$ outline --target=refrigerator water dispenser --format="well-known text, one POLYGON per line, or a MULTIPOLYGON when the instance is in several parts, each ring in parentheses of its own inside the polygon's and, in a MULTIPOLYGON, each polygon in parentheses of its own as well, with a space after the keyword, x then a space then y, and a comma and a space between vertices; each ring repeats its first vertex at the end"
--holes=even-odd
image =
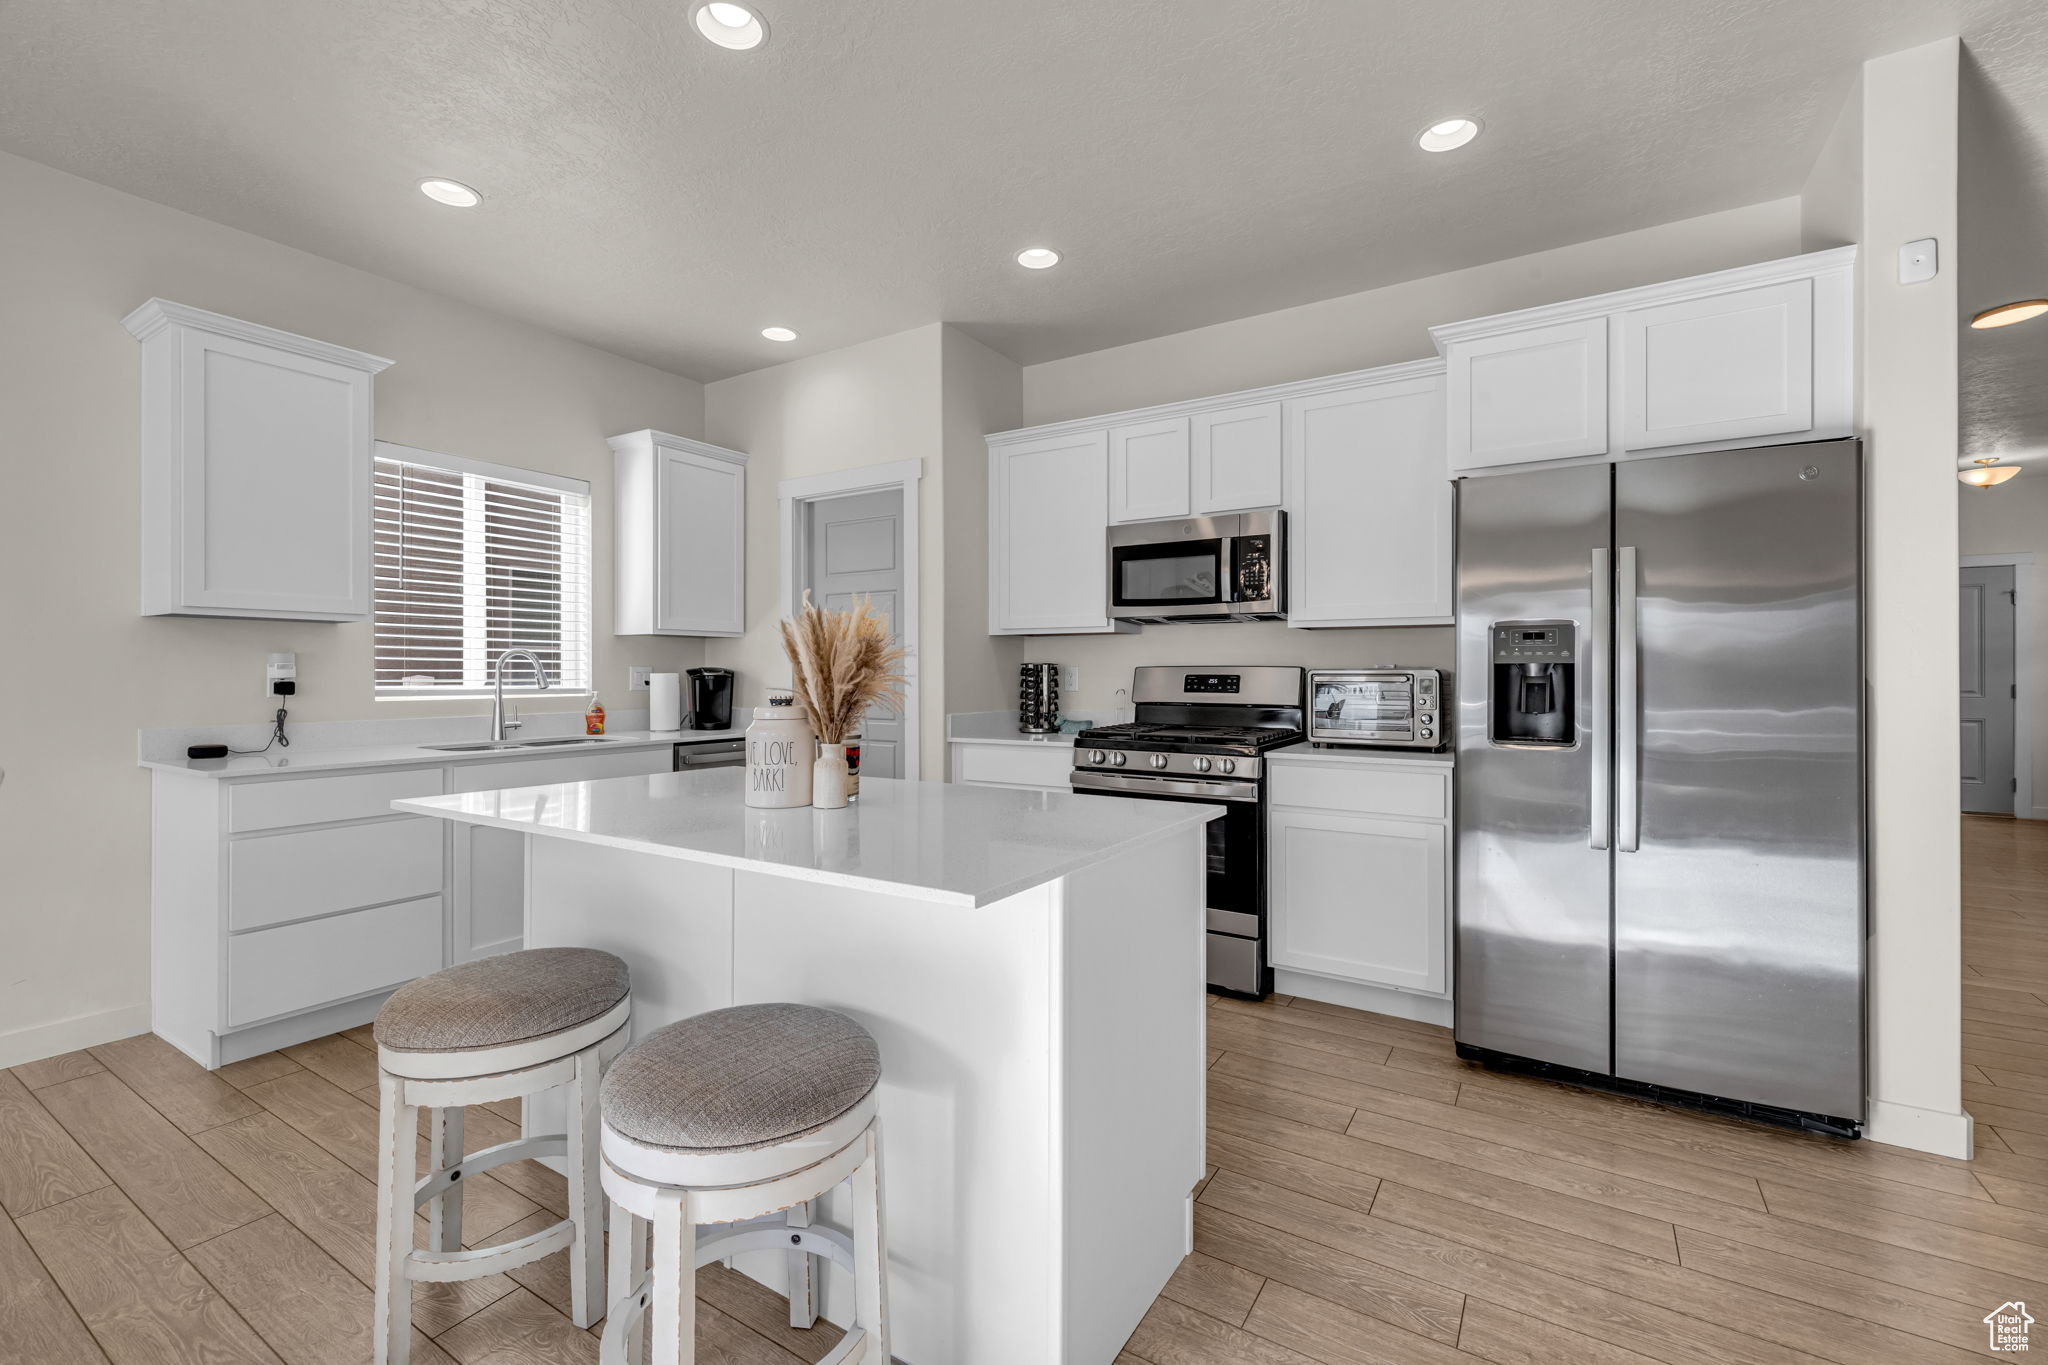
POLYGON ((1561 620, 1501 621, 1492 624, 1491 692, 1489 710, 1490 737, 1497 745, 1570 747, 1575 743, 1573 718, 1575 702, 1576 624, 1561 620))

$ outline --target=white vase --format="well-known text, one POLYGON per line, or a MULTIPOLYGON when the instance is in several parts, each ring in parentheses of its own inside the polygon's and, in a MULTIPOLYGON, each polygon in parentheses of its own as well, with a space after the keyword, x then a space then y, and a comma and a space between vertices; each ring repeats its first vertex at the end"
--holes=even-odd
POLYGON ((812 806, 823 809, 839 809, 849 805, 851 779, 845 744, 822 744, 813 768, 812 781, 812 806))

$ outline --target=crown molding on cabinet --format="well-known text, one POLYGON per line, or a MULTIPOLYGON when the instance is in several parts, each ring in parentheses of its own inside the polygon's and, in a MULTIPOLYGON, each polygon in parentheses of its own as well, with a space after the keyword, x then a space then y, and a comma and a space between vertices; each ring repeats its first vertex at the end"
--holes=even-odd
POLYGON ((1431 336, 1441 355, 1449 343, 1586 319, 1640 307, 1724 295, 1744 288, 1847 272, 1853 268, 1858 248, 1851 245, 1681 279, 1430 327, 1431 336))
POLYGON ((123 318, 123 326, 139 341, 146 341, 170 325, 189 326, 212 334, 228 336, 296 355, 374 374, 394 364, 391 359, 154 297, 123 318))
POLYGON ((992 448, 1033 440, 1073 435, 1126 424, 1185 416, 1246 404, 1307 397, 1335 391, 1445 374, 1445 361, 1437 357, 1209 396, 1150 407, 1122 411, 988 434, 985 439, 992 448))
POLYGON ((743 466, 747 465, 749 458, 747 454, 690 438, 682 437, 652 429, 643 429, 606 438, 609 446, 616 453, 624 453, 654 446, 682 451, 743 466))

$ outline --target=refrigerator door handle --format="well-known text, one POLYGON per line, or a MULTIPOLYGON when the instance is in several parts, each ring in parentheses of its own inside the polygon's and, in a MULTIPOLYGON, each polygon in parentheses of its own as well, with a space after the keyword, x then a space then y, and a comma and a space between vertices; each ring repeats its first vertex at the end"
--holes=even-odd
POLYGON ((1607 548, 1592 549, 1589 569, 1592 603, 1591 617, 1585 643, 1590 681, 1591 739, 1590 752, 1590 848, 1608 850, 1613 822, 1613 783, 1611 742, 1612 672, 1607 630, 1612 617, 1614 576, 1607 548))
POLYGON ((1615 620, 1616 694, 1613 721, 1616 749, 1616 846, 1619 852, 1637 852, 1640 844, 1640 745, 1641 713, 1637 562, 1637 547, 1624 546, 1617 549, 1615 620))

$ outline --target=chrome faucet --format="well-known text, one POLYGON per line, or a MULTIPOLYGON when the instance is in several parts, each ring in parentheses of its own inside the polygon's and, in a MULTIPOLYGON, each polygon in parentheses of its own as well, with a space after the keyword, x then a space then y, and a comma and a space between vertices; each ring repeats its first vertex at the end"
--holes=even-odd
POLYGON ((494 688, 491 718, 491 739, 495 742, 505 741, 509 730, 522 728, 524 722, 505 719, 503 674, 506 663, 516 659, 526 661, 532 669, 539 690, 547 690, 549 686, 544 665, 538 655, 528 649, 516 648, 507 650, 497 657, 492 666, 494 688))

